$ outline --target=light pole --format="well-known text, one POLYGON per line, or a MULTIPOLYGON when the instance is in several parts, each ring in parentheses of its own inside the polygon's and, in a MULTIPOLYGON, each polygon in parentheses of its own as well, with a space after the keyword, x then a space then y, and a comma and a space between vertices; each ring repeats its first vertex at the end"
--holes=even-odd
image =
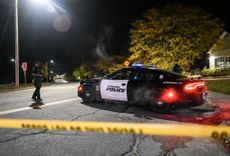
POLYGON ((15 0, 15 87, 19 87, 19 48, 18 33, 18 0, 15 0))
MULTIPOLYGON (((19 87, 19 37, 18 33, 19 35, 18 30, 18 1, 20 0, 15 0, 15 87, 19 87)), ((48 0, 34 0, 35 2, 40 3, 46 3, 51 9, 55 10, 54 7, 53 8, 51 4, 49 4, 48 0)))

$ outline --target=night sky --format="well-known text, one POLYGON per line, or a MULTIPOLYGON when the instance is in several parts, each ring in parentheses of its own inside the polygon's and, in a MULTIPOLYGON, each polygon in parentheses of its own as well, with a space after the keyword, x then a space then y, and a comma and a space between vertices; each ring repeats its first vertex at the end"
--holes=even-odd
MULTIPOLYGON (((49 66, 57 73, 69 72, 91 58, 96 59, 108 54, 128 54, 128 47, 129 43, 128 32, 131 27, 130 23, 136 19, 142 18, 145 11, 154 6, 161 6, 177 2, 192 5, 198 5, 214 16, 220 18, 225 25, 225 30, 230 31, 230 21, 229 0, 179 0, 175 1, 171 0, 53 0, 50 5, 44 4, 37 5, 31 0, 19 0, 19 29, 20 63, 26 61, 29 65, 29 69, 31 69, 35 60, 39 60, 42 63, 54 58, 55 64, 49 66)), ((0 0, 0 83, 9 83, 14 81, 14 63, 10 62, 10 58, 14 58, 14 0, 0 0)), ((22 77, 22 69, 20 73, 22 77)))

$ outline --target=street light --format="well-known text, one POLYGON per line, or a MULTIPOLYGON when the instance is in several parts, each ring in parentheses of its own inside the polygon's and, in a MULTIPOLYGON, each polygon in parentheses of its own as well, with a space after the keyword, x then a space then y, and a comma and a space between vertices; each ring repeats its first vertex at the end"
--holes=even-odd
POLYGON ((54 62, 54 60, 51 59, 50 62, 52 65, 54 62))
POLYGON ((13 58, 10 59, 11 62, 15 62, 15 59, 13 58))
POLYGON ((55 4, 55 3, 50 0, 33 0, 33 2, 40 6, 43 6, 41 7, 45 6, 48 11, 52 13, 57 13, 55 7, 61 8, 56 5, 55 4))
MULTIPOLYGON (((19 42, 18 27, 18 0, 15 0, 15 87, 19 87, 19 42)), ((46 0, 35 0, 38 2, 44 2, 48 0, 46 0)))
MULTIPOLYGON (((18 1, 20 0, 15 0, 15 87, 19 87, 19 43, 18 22, 18 1)), ((54 12, 56 11, 54 7, 51 5, 53 5, 59 9, 65 10, 63 9, 62 8, 58 6, 50 0, 35 0, 33 1, 41 5, 42 4, 46 4, 49 8, 50 11, 54 12)))

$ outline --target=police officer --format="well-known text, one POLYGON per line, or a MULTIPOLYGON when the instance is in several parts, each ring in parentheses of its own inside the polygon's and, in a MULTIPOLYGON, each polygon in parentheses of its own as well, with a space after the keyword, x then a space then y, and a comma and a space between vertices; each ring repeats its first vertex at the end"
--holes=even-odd
POLYGON ((42 71, 40 67, 40 62, 36 61, 35 60, 35 65, 32 70, 32 81, 35 87, 35 90, 32 96, 32 100, 37 101, 42 101, 40 94, 41 85, 42 81, 42 71))

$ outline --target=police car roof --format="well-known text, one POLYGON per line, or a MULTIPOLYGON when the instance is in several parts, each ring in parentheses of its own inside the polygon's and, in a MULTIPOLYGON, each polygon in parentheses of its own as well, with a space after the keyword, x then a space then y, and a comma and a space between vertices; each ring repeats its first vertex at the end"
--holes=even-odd
POLYGON ((177 77, 183 78, 187 78, 187 77, 178 73, 171 71, 163 69, 161 69, 151 66, 141 66, 137 67, 135 66, 133 67, 133 66, 125 69, 135 69, 142 70, 140 69, 147 70, 145 69, 150 70, 156 71, 161 73, 165 73, 176 76, 177 77))

